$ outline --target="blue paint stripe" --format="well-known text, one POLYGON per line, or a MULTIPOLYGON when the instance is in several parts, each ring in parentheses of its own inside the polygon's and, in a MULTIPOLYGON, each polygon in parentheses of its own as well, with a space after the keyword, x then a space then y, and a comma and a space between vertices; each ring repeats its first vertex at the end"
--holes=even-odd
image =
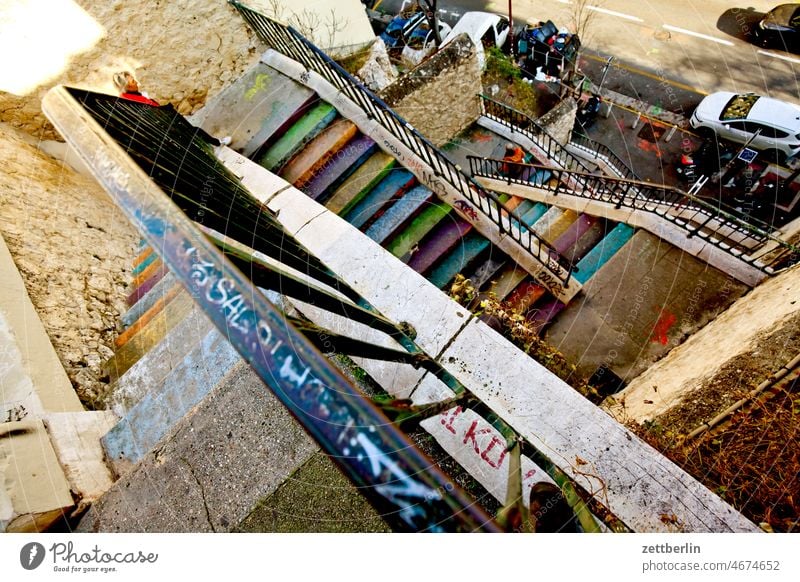
POLYGON ((591 250, 577 265, 577 272, 573 275, 576 280, 583 284, 587 282, 594 274, 630 240, 633 235, 634 229, 626 224, 620 223, 591 250))
POLYGON ((445 287, 458 273, 463 271, 476 257, 490 245, 490 241, 477 232, 472 231, 462 238, 460 243, 444 257, 440 263, 432 270, 428 278, 431 283, 441 289, 445 287))
POLYGON ((222 379, 241 357, 217 330, 212 330, 199 343, 165 379, 161 385, 163 391, 159 393, 150 392, 130 409, 125 418, 108 432, 102 440, 106 453, 113 459, 124 459, 133 463, 137 462, 163 438, 177 422, 205 397, 222 379))
POLYGON ((377 211, 381 210, 398 191, 412 180, 413 176, 409 171, 402 170, 393 170, 348 212, 344 217, 345 220, 357 228, 361 228, 377 211))
POLYGON ((158 258, 158 253, 153 252, 143 261, 133 269, 132 273, 134 276, 139 274, 145 269, 154 261, 158 258))
POLYGON ((427 188, 423 186, 417 186, 410 191, 401 199, 394 204, 364 233, 378 243, 382 242, 391 236, 407 221, 413 217, 416 213, 432 196, 432 192, 427 188))

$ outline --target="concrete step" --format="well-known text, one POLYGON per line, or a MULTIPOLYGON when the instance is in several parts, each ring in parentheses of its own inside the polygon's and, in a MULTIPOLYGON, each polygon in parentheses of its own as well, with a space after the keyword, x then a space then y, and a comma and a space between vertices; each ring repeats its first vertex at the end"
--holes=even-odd
POLYGON ((493 284, 491 289, 500 301, 508 296, 524 279, 528 277, 528 273, 514 262, 509 262, 500 272, 498 276, 493 280, 493 284))
POLYGON ((103 446, 116 474, 121 475, 127 472, 169 432, 176 423, 203 399, 216 384, 220 382, 240 359, 239 355, 225 338, 214 328, 206 334, 164 378, 160 383, 152 388, 102 439, 103 446))
POLYGON ((322 132, 326 127, 332 123, 337 116, 335 108, 327 103, 320 102, 309 111, 283 133, 281 137, 258 158, 257 163, 268 170, 279 170, 298 152, 309 142, 322 132))
POLYGON ((478 232, 472 230, 463 237, 458 245, 442 258, 432 270, 427 278, 431 283, 443 290, 456 275, 465 271, 474 260, 490 246, 490 241, 478 232))
POLYGON ((435 201, 435 196, 426 186, 416 186, 393 204, 365 231, 366 235, 376 242, 381 243, 397 235, 402 229, 407 224, 428 204, 435 201))
POLYGON ((468 276, 476 290, 480 290, 487 286, 490 282, 509 261, 508 257, 501 253, 495 249, 490 249, 491 253, 489 257, 475 268, 468 276))
POLYGON ((336 188, 324 203, 327 209, 339 215, 344 215, 362 198, 378 184, 395 165, 395 159, 382 151, 378 150, 365 161, 336 188))
POLYGON ((584 284, 621 248, 630 240, 634 233, 634 229, 624 223, 620 223, 607 235, 576 265, 578 269, 574 276, 578 281, 584 284))
POLYGON ((395 256, 406 262, 417 252, 420 241, 440 223, 451 212, 451 207, 443 202, 435 201, 423 209, 412 221, 404 231, 385 244, 385 248, 395 256))
POLYGON ((444 255, 456 246, 466 234, 472 230, 472 224, 459 217, 454 215, 444 220, 427 236, 419 244, 420 249, 407 264, 421 275, 431 269, 440 259, 444 255))
POLYGON ((559 219, 564 212, 562 209, 555 206, 551 206, 547 210, 535 223, 532 227, 532 230, 540 236, 546 239, 549 235, 551 226, 559 219))
POLYGON ((339 119, 326 128, 287 163, 280 172, 280 176, 299 189, 304 190, 309 181, 313 179, 316 173, 322 170, 334 157, 357 133, 357 127, 351 121, 339 119))
POLYGON ((400 168, 396 168, 391 171, 343 217, 347 222, 360 229, 369 223, 376 214, 385 208, 389 201, 400 196, 413 186, 415 179, 412 173, 400 168))
POLYGON ((552 222, 547 230, 543 231, 543 237, 552 244, 561 237, 578 218, 578 213, 572 210, 564 210, 557 219, 552 222))
POLYGON ((553 241, 553 245, 557 252, 562 255, 566 254, 568 250, 572 248, 577 242, 599 219, 595 217, 585 214, 581 214, 566 230, 563 234, 553 241))
POLYGON ((181 418, 155 449, 149 452, 88 510, 77 528, 79 532, 219 532, 232 530, 249 514, 262 498, 272 493, 317 450, 317 446, 264 385, 249 365, 241 359, 191 412, 181 418))
POLYGON ((359 134, 342 147, 337 153, 324 168, 323 168, 304 186, 303 191, 312 198, 322 202, 367 159, 374 151, 377 146, 372 138, 359 134))
POLYGON ((169 290, 179 284, 171 273, 168 273, 140 299, 123 314, 121 318, 124 327, 129 327, 134 324, 136 320, 169 292, 169 290))
POLYGON ((604 236, 616 225, 604 219, 598 219, 576 242, 563 256, 575 264, 576 264, 601 241, 604 236))

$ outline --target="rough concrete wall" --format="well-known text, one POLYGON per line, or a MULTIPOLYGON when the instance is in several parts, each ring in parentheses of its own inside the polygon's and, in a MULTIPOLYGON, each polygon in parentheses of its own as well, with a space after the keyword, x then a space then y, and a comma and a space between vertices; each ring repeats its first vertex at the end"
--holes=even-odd
POLYGON ((480 114, 480 103, 477 95, 481 92, 481 74, 474 45, 465 34, 381 92, 382 98, 423 135, 438 146, 446 143, 454 136, 474 122, 480 114))
MULTIPOLYGON (((57 84, 65 84, 116 94, 111 75, 122 70, 132 70, 139 80, 142 90, 161 103, 172 103, 183 114, 192 113, 204 104, 207 96, 218 92, 256 61, 265 48, 235 10, 223 0, 159 0, 144 2, 97 0, 76 0, 81 8, 105 30, 105 34, 91 49, 73 56, 64 55, 65 63, 61 72, 22 96, 0 91, 0 120, 33 134, 51 139, 57 136, 39 109, 41 100, 48 89, 57 84)), ((33 53, 59 50, 58 42, 30 29, 31 46, 26 48, 33 53)), ((72 0, 9 0, 23 11, 47 10, 50 2, 74 4, 72 0)), ((7 27, 12 29, 22 24, 7 21, 0 28, 0 34, 7 27)), ((28 59, 23 46, 17 59, 28 59)), ((31 66, 36 66, 36 58, 30 58, 31 66)))
POLYGON ((345 56, 374 40, 375 36, 363 5, 359 0, 294 0, 290 2, 279 0, 245 0, 243 3, 292 26, 328 54, 336 56, 345 56))
POLYGON ((112 354, 119 318, 126 308, 125 299, 138 238, 125 218, 95 182, 76 173, 34 147, 27 135, 0 124, 0 159, 4 160, 3 172, 0 176, 0 234, 5 240, 24 281, 31 300, 78 394, 84 402, 91 403, 107 386, 101 379, 101 363, 112 354))
POLYGON ((568 98, 561 101, 547 113, 540 118, 539 122, 548 132, 552 136, 561 144, 567 144, 570 140, 571 132, 574 124, 577 107, 576 102, 572 99, 568 98))
MULTIPOLYGON (((722 381, 727 397, 733 401, 739 398, 739 392, 753 388, 800 352, 800 328, 796 325, 800 314, 800 265, 786 272, 764 283, 748 294, 740 298, 724 313, 631 382, 615 399, 619 406, 614 407, 614 412, 618 417, 641 422, 663 414, 684 401, 702 399, 701 388, 711 388, 722 381), (733 370, 726 370, 732 362, 736 364, 733 370)), ((720 396, 714 402, 725 401, 720 396)))

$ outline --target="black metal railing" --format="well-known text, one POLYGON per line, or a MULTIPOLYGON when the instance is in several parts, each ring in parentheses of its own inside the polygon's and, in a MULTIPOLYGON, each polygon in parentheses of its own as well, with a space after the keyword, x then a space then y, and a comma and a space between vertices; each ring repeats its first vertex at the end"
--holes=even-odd
MULTIPOLYGON (((307 70, 316 72, 364 111, 370 119, 374 120, 398 139, 433 170, 437 179, 443 180, 477 208, 496 225, 500 233, 510 237, 540 263, 548 267, 563 285, 568 284, 573 266, 570 261, 560 255, 554 247, 535 233, 518 229, 512 220, 519 221, 519 217, 506 207, 496 194, 485 189, 463 172, 461 168, 447 157, 385 103, 328 56, 294 29, 276 21, 234 0, 228 0, 267 45, 286 56, 302 64, 307 70)), ((474 211, 472 207, 460 207, 459 210, 469 218, 474 211)))
POLYGON ((623 178, 640 181, 641 179, 613 150, 606 145, 590 138, 583 133, 573 132, 570 142, 595 159, 604 158, 623 178))
POLYGON ((503 103, 484 95, 479 95, 482 108, 482 114, 486 117, 509 128, 512 132, 517 131, 529 139, 546 154, 547 159, 538 161, 549 166, 550 159, 556 161, 561 168, 578 172, 592 173, 590 168, 577 156, 567 150, 561 143, 548 133, 544 127, 526 114, 503 103))
POLYGON ((477 176, 533 187, 550 192, 555 195, 564 194, 614 204, 616 208, 626 207, 655 214, 677 225, 686 232, 688 237, 697 237, 706 240, 719 248, 767 273, 771 273, 794 263, 800 258, 800 250, 769 233, 766 223, 755 225, 741 217, 731 214, 727 210, 674 188, 654 185, 645 182, 588 174, 580 176, 588 187, 575 189, 568 185, 572 180, 574 172, 542 165, 510 163, 504 160, 468 156, 471 174, 477 176), (552 177, 547 180, 536 180, 534 185, 530 179, 539 172, 548 172, 552 177))

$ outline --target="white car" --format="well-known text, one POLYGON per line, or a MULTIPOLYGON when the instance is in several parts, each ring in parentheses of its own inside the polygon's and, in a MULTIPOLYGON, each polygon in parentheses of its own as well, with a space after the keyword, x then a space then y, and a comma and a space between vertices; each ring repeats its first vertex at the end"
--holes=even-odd
POLYGON ((752 139, 750 144, 754 149, 765 150, 774 150, 788 157, 796 155, 800 150, 800 106, 771 98, 752 94, 738 94, 730 92, 716 92, 705 97, 698 106, 690 119, 690 125, 702 133, 714 133, 720 138, 743 144, 752 139))
POLYGON ((473 11, 465 13, 457 22, 447 37, 443 39, 440 49, 465 32, 476 46, 479 64, 482 70, 485 65, 484 47, 496 46, 502 48, 506 42, 509 32, 509 22, 507 18, 493 13, 473 11))

